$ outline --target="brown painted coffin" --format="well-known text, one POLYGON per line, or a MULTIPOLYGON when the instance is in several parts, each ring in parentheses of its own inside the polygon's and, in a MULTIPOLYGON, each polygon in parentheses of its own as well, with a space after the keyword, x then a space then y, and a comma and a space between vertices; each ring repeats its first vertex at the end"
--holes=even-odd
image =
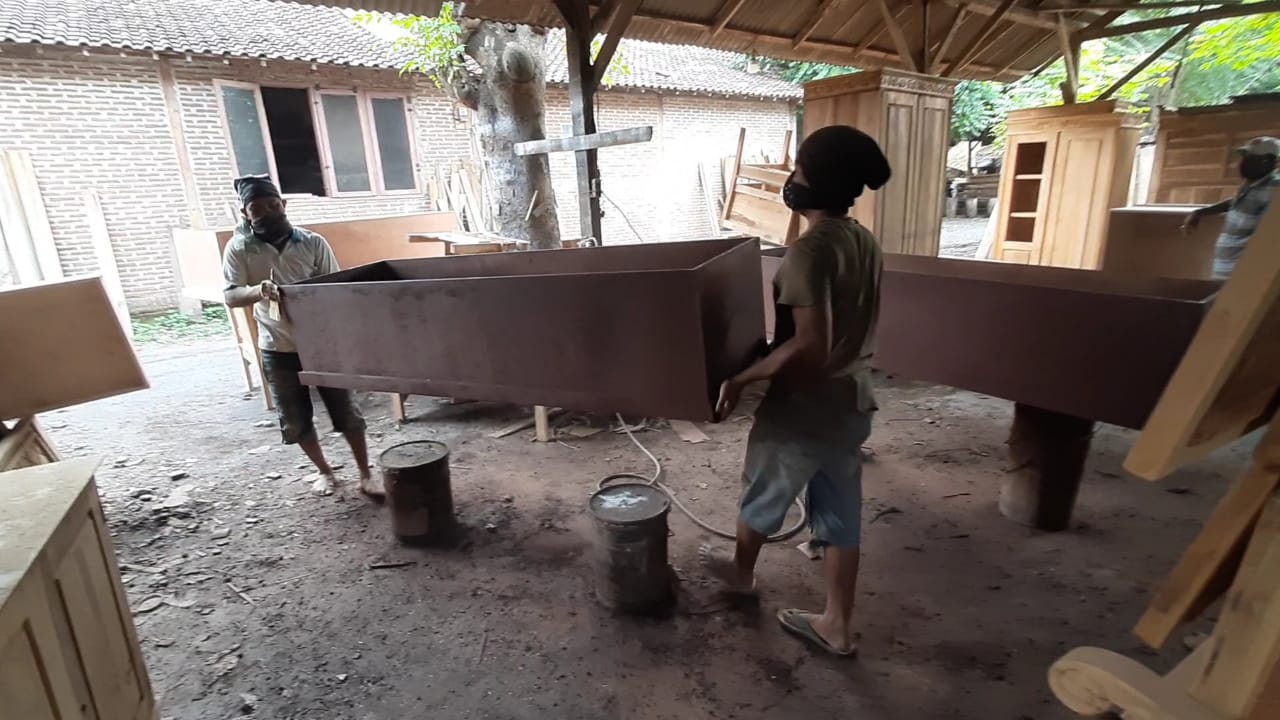
POLYGON ((763 338, 759 245, 756 239, 733 239, 385 261, 338 272, 284 288, 282 306, 293 326, 307 384, 365 390, 418 394, 709 421, 720 382, 748 365, 763 338))
MULTIPOLYGON (((952 386, 1076 416, 1141 429, 1219 288, 1220 282, 1119 276, 1094 271, 886 254, 880 318, 874 364, 878 369, 910 379, 952 386)), ((777 251, 769 251, 762 259, 765 293, 781 260, 777 251)))

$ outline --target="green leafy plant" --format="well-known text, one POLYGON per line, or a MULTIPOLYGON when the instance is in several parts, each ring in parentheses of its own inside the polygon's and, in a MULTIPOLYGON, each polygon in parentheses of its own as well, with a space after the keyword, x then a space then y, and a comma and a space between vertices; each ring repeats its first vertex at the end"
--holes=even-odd
MULTIPOLYGON (((605 72, 601 79, 601 83, 610 88, 619 80, 632 74, 632 69, 626 61, 621 47, 617 47, 605 72)), ((591 59, 594 64, 603 45, 603 38, 598 36, 591 42, 591 59)))
POLYGON ((393 49, 406 54, 408 59, 402 64, 401 72, 416 72, 429 76, 438 88, 450 91, 455 85, 460 73, 465 73, 465 46, 463 42, 463 29, 454 16, 453 3, 444 2, 438 16, 395 16, 382 13, 363 11, 353 15, 353 21, 368 26, 389 25, 403 31, 393 42, 393 49))

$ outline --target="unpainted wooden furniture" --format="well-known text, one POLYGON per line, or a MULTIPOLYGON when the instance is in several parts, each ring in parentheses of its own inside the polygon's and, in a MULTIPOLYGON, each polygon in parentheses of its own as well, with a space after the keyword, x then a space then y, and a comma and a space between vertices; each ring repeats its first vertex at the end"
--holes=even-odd
POLYGON ((746 163, 743 157, 747 128, 740 128, 736 153, 732 159, 731 169, 726 181, 726 196, 720 220, 721 226, 750 235, 754 235, 773 244, 782 245, 797 234, 800 223, 799 215, 787 208, 781 197, 782 188, 793 169, 790 157, 791 131, 786 132, 780 162, 746 163))
POLYGON ((1257 136, 1280 137, 1280 93, 1264 96, 1243 96, 1226 105, 1165 110, 1160 114, 1154 162, 1147 201, 1153 203, 1212 204, 1234 196, 1243 181, 1238 172, 1239 156, 1235 150, 1257 136))
POLYGON ((937 256, 946 194, 945 158, 948 151, 952 102, 957 81, 885 68, 805 83, 803 133, 807 135, 822 127, 841 124, 856 127, 877 140, 892 166, 892 178, 878 191, 865 191, 853 207, 852 216, 875 233, 886 253, 937 256))
POLYGON ((0 716, 17 720, 59 720, 78 718, 101 720, 157 720, 159 715, 93 478, 97 459, 73 459, 0 473, 0 596, 0 716))
POLYGON ((60 458, 52 443, 44 434, 35 417, 26 417, 11 424, 0 420, 0 472, 56 461, 60 458))
POLYGON ((1116 101, 1097 102, 1012 111, 1008 115, 1005 160, 1002 168, 993 259, 1005 262, 1096 270, 1101 264, 1111 208, 1127 205, 1134 154, 1139 135, 1140 119, 1127 104, 1116 101))
POLYGON ((1214 248, 1224 220, 1222 215, 1202 217, 1195 230, 1182 230, 1186 216, 1196 206, 1176 205, 1138 205, 1111 209, 1100 269, 1107 273, 1169 278, 1212 279, 1214 248))
POLYGON ((1154 481, 1262 427, 1267 427, 1244 474, 1234 483, 1159 590, 1135 629, 1140 639, 1154 647, 1162 646, 1182 623, 1194 618, 1225 594, 1212 635, 1171 672, 1163 676, 1122 655, 1097 648, 1077 648, 1058 660, 1049 671, 1050 686, 1065 706, 1087 717, 1114 711, 1124 716, 1170 720, 1273 720, 1280 711, 1280 530, 1280 420, 1275 416, 1280 394, 1280 207, 1266 214, 1235 270, 1205 318, 1125 462, 1126 470, 1154 481))
POLYGON ((0 291, 0 420, 11 420, 148 387, 148 384, 99 277, 84 277, 61 281, 20 286, 0 291))

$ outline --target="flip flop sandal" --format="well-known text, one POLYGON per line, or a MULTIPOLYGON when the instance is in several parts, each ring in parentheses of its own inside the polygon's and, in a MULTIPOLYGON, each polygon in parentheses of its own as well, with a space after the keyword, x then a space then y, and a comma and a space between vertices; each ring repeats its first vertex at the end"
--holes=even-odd
POLYGON ((835 656, 848 657, 855 655, 857 651, 856 645, 852 646, 847 650, 841 651, 829 644, 813 627, 803 611, 796 609, 782 609, 777 614, 777 619, 785 630, 802 639, 835 656))

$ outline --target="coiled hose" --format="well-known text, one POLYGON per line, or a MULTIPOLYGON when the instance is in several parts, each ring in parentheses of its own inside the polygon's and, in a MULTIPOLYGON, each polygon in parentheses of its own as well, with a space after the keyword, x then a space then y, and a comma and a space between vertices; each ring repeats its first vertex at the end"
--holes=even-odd
MULTIPOLYGON (((620 473, 607 476, 598 482, 597 489, 602 489, 613 482, 624 481, 637 481, 652 486, 667 496, 674 506, 678 509, 696 525, 704 530, 722 538, 735 539, 736 533, 722 531, 713 527, 701 519, 682 503, 674 491, 662 482, 666 473, 659 460, 636 437, 619 412, 616 417, 623 429, 634 445, 646 455, 655 467, 651 478, 632 473, 620 473)), ((796 504, 800 512, 799 520, 791 527, 769 536, 766 541, 771 543, 784 541, 798 534, 807 524, 807 512, 801 499, 797 497, 796 504)))

